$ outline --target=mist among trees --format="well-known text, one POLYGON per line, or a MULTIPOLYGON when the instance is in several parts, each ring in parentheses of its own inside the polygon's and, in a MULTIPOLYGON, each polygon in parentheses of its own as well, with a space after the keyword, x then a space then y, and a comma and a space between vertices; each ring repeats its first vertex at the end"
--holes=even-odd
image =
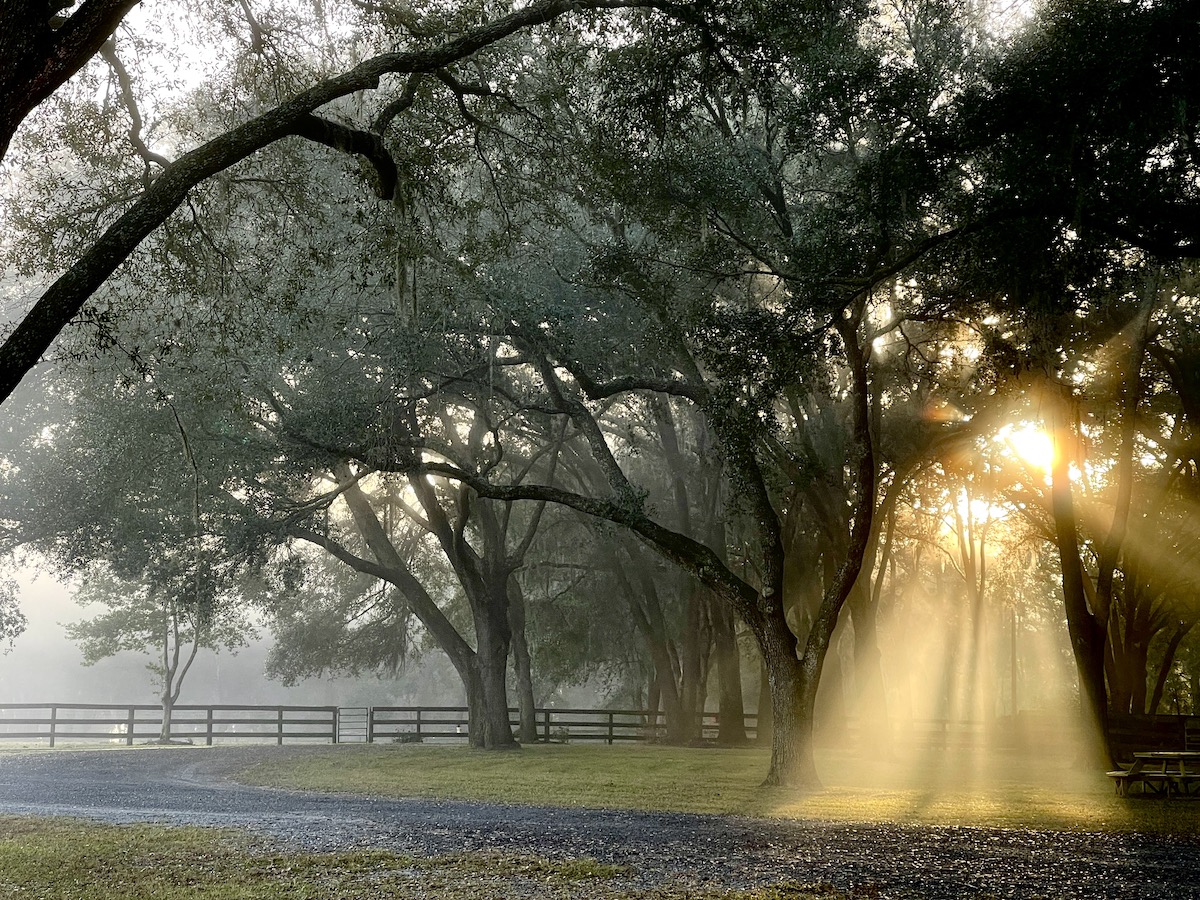
MULTIPOLYGON (((493 749, 535 739, 533 708, 571 685, 601 686, 613 702, 665 712, 669 741, 695 740, 701 709, 720 710, 721 741, 743 742, 742 710, 756 707, 772 748, 769 784, 815 784, 814 726, 851 713, 865 732, 914 716, 988 719, 1035 707, 1059 688, 1104 737, 1111 715, 1195 711, 1200 692, 1197 508, 1200 15, 1184 1, 1063 0, 1028 6, 963 2, 409 3, 260 0, 224 5, 86 1, 5 6, 0 254, 9 320, 0 354, 4 423, 0 491, 4 549, 76 578, 112 612, 73 629, 91 657, 137 644, 160 660, 165 708, 195 647, 236 647, 260 621, 274 637, 269 666, 276 678, 393 672, 426 655, 445 655, 470 709, 472 745, 493 749), (1045 655, 1012 669, 1017 639, 1045 655)), ((0 640, 20 632, 19 607, 0 597, 0 640)))

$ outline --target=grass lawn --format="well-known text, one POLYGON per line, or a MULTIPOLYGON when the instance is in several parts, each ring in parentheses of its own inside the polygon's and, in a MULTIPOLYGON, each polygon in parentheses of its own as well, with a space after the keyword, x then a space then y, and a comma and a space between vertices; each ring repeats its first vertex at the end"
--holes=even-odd
POLYGON ((533 745, 514 752, 489 753, 455 745, 340 745, 329 750, 259 765, 238 777, 249 783, 288 788, 357 793, 387 797, 416 796, 532 804, 733 814, 800 819, 1079 830, 1137 831, 1191 835, 1200 832, 1200 801, 1118 798, 1104 773, 1080 767, 1070 752, 1033 757, 997 750, 915 753, 883 759, 863 759, 851 751, 819 751, 818 768, 826 789, 807 794, 760 787, 769 761, 765 750, 672 748, 659 746, 533 745))
MULTIPOLYGON (((817 761, 826 789, 807 794, 762 788, 767 752, 756 749, 696 749, 653 746, 537 745, 514 752, 488 753, 457 745, 340 745, 274 757, 239 777, 260 785, 390 796, 418 796, 561 805, 740 814, 780 818, 1027 828, 1156 832, 1193 836, 1200 832, 1200 801, 1117 798, 1103 773, 1080 769, 1068 753, 1031 758, 996 750, 864 759, 849 751, 821 751, 817 761)), ((750 892, 709 890, 688 886, 639 889, 628 871, 586 859, 559 861, 510 854, 478 853, 423 860, 375 850, 324 854, 281 852, 233 831, 157 826, 112 826, 67 819, 0 818, 0 898, 179 900, 249 900, 404 897, 431 900, 487 900, 528 896, 577 900, 836 900, 845 896, 822 886, 782 885, 750 892)), ((204 753, 198 748, 163 752, 204 753)))
POLYGON ((331 854, 279 854, 256 847, 236 834, 209 829, 154 826, 111 826, 58 819, 0 818, 0 897, 150 900, 310 900, 317 898, 363 900, 393 897, 486 900, 524 895, 551 898, 642 898, 660 900, 797 900, 839 897, 834 893, 787 886, 751 892, 711 892, 693 889, 658 889, 649 893, 627 887, 622 869, 588 860, 552 862, 538 858, 484 853, 432 859, 415 859, 374 850, 331 854))

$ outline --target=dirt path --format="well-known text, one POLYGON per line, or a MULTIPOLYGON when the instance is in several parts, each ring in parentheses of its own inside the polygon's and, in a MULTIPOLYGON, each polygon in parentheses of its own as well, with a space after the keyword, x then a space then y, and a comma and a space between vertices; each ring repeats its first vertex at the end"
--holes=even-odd
POLYGON ((731 887, 782 882, 823 883, 872 896, 948 898, 979 896, 1026 898, 1200 898, 1200 842, 1129 834, 1076 834, 1015 830, 796 823, 729 817, 509 806, 452 801, 404 800, 272 790, 235 785, 228 776, 253 764, 311 751, 307 748, 241 747, 202 749, 0 753, 0 813, 82 817, 112 822, 157 822, 241 827, 301 850, 377 847, 423 856, 487 849, 560 858, 585 857, 634 867, 631 888, 683 883, 731 887))

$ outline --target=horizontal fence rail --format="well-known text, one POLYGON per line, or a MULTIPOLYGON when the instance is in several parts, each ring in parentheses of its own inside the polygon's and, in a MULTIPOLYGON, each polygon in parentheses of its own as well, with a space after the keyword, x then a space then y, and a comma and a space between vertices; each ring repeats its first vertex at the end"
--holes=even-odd
MULTIPOLYGON (((467 740, 469 736, 468 708, 456 706, 385 706, 344 708, 326 706, 212 705, 179 704, 173 707, 169 741, 211 744, 227 740, 270 741, 280 744, 293 741, 352 742, 410 742, 467 740)), ((155 704, 100 704, 24 703, 0 705, 0 740, 47 742, 51 748, 62 742, 105 741, 128 745, 159 740, 162 732, 162 707, 155 704)), ((663 713, 635 710, 578 709, 536 709, 537 739, 542 742, 599 741, 610 743, 661 739, 666 733, 663 713)), ((699 726, 702 739, 711 740, 718 736, 718 716, 712 712, 701 715, 699 726)), ((756 714, 745 715, 745 729, 751 738, 755 734, 756 714)), ((514 732, 519 726, 519 710, 508 710, 514 732)))
MULTIPOLYGON (((611 745, 617 742, 658 740, 666 734, 664 714, 641 710, 538 708, 534 711, 539 742, 601 741, 611 745)), ((427 740, 468 739, 468 709, 464 707, 377 706, 370 709, 367 733, 369 741, 421 742, 427 740)), ((712 740, 717 737, 719 726, 718 713, 708 712, 700 717, 700 732, 703 739, 712 740)), ((757 715, 749 712, 745 717, 745 727, 751 739, 755 734, 757 715)), ((515 731, 519 726, 519 710, 509 708, 510 725, 515 731)))
MULTIPOLYGON (((173 708, 169 740, 210 745, 225 741, 357 743, 466 741, 469 735, 466 706, 393 706, 353 707, 284 705, 180 704, 173 708)), ((0 740, 56 744, 103 741, 127 745, 159 740, 162 729, 162 708, 156 704, 101 704, 23 703, 0 705, 0 740)), ((833 718, 818 727, 816 738, 823 745, 853 745, 867 738, 892 744, 952 750, 985 742, 1002 746, 1046 743, 1062 731, 1064 722, 1057 716, 1022 713, 1015 717, 984 721, 937 719, 896 719, 882 725, 873 722, 866 733, 852 717, 833 718)), ((663 740, 667 734, 664 714, 643 710, 564 708, 538 708, 535 712, 537 741, 547 743, 588 742, 616 743, 663 740)), ((1119 751, 1127 746, 1137 749, 1200 749, 1200 716, 1113 716, 1112 738, 1119 751)), ((719 737, 719 717, 714 711, 700 715, 697 732, 701 740, 712 741, 719 737)), ((758 735, 757 714, 746 713, 743 724, 746 737, 753 741, 758 735)), ((518 710, 508 710, 514 732, 519 726, 518 710)))
MULTIPOLYGON (((0 740, 47 741, 52 748, 60 741, 107 741, 131 745, 138 741, 159 740, 162 729, 162 706, 149 704, 10 704, 0 705, 0 740)), ((242 740, 283 742, 296 740, 337 742, 338 707, 332 706, 202 705, 178 704, 173 707, 169 739, 173 741, 213 744, 215 740, 242 740)))

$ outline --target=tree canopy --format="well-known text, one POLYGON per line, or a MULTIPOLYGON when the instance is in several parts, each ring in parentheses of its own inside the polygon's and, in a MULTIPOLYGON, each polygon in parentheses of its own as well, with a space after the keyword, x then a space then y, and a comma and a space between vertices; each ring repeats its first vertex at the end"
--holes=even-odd
MULTIPOLYGON (((83 3, 67 17, 0 46, 0 54, 48 54, 107 7, 76 54, 34 85, 15 80, 4 252, 8 293, 36 299, 0 349, 2 396, 50 352, 49 402, 13 406, 2 509, 9 543, 41 546, 62 566, 108 565, 162 588, 175 577, 144 563, 186 537, 178 571, 230 571, 283 588, 261 602, 307 653, 280 670, 393 663, 407 651, 411 613, 460 672, 481 746, 508 745, 506 664, 511 660, 522 709, 532 710, 540 647, 550 666, 595 667, 592 652, 560 653, 546 605, 566 596, 602 623, 619 607, 645 646, 638 672, 686 740, 713 670, 730 715, 740 717, 742 644, 763 667, 774 727, 770 783, 815 783, 812 744, 822 673, 850 625, 862 693, 886 704, 878 626, 883 609, 954 618, 979 649, 1004 584, 1018 593, 1056 577, 1083 704, 1103 731, 1109 714, 1152 711, 1164 702, 1195 623, 1195 372, 1198 14, 1188 2, 1053 1, 1006 24, 978 4, 936 0, 758 3, 310 4, 263 0, 219 13, 182 10, 224 54, 207 87, 154 88, 155 19, 116 29, 133 4, 83 3), (932 566, 928 554, 950 560, 954 613, 906 600, 932 566), (307 584, 319 600, 309 621, 287 595, 307 584), (1051 449, 1040 462, 1017 439, 1032 431, 1051 449), (576 549, 546 536, 546 522, 584 544, 576 549), (578 584, 609 584, 581 603, 578 584), (330 578, 332 561, 359 573, 330 578)), ((595 631, 569 623, 577 642, 595 631)))

